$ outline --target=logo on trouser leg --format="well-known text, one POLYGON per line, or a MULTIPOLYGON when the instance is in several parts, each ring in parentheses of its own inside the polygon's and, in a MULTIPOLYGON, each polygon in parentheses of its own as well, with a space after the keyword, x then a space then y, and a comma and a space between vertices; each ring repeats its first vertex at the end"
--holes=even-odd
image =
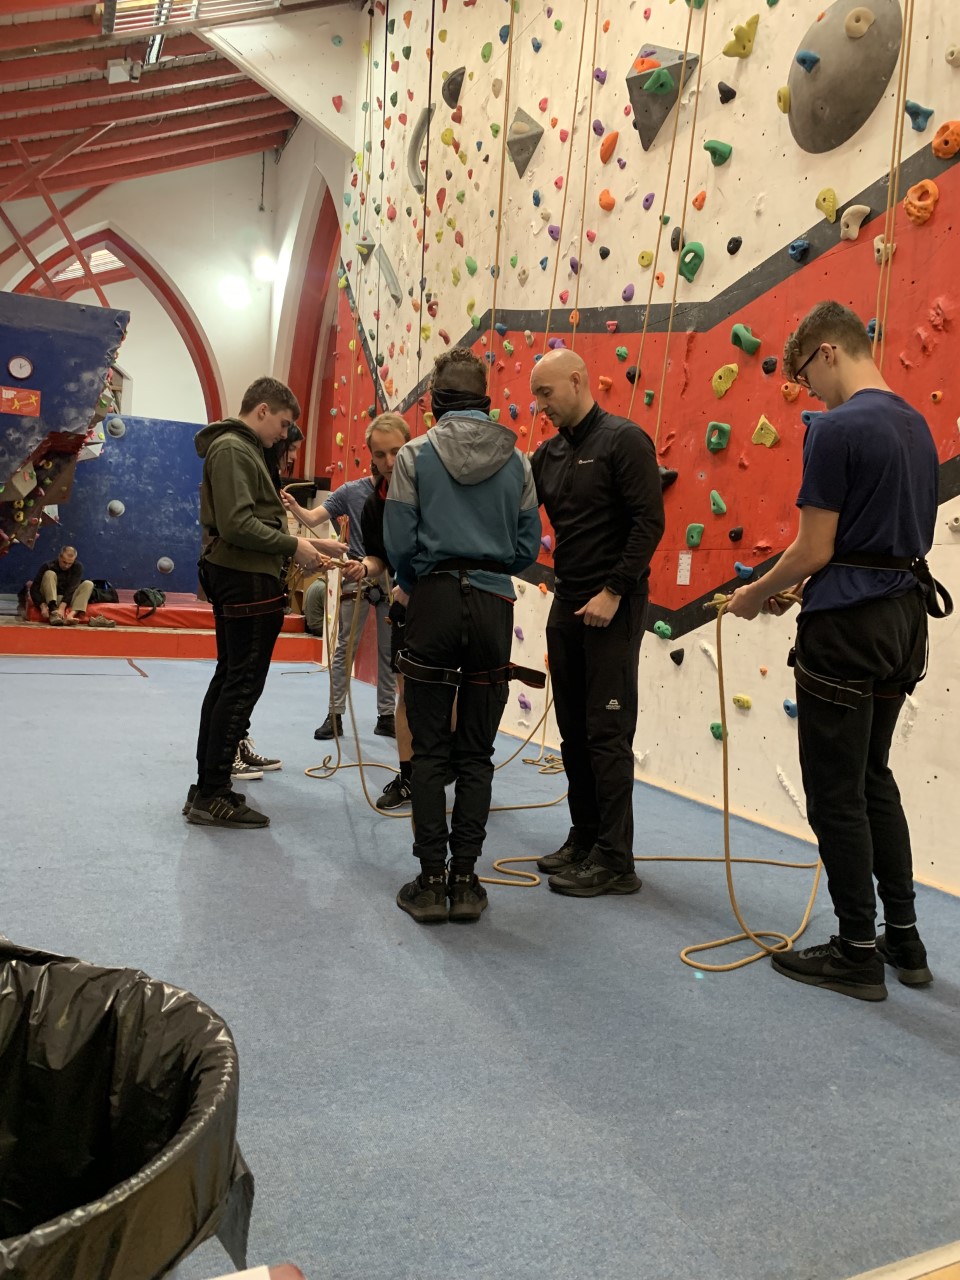
POLYGON ((606 710, 611 711, 621 711, 622 709, 620 703, 616 698, 612 698, 606 705, 606 710))

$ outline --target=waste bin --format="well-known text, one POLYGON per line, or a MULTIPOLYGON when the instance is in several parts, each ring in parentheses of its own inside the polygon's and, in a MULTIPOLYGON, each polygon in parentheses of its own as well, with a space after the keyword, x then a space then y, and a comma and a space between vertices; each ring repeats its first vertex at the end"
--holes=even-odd
POLYGON ((134 970, 97 967, 78 960, 19 947, 0 938, 0 1277, 11 1280, 161 1280, 202 1242, 216 1233, 237 1269, 246 1267, 246 1245, 253 1199, 253 1179, 235 1142, 239 1086, 237 1051, 226 1023, 194 996, 134 970))

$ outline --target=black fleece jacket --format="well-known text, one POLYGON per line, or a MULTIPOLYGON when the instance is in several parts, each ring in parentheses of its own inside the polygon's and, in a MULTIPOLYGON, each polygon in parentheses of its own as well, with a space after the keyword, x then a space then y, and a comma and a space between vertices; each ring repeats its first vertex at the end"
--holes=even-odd
POLYGON ((572 431, 562 430, 538 448, 531 461, 538 497, 554 529, 555 593, 559 599, 584 603, 606 587, 619 596, 644 596, 648 593, 649 564, 663 535, 665 523, 662 490, 655 448, 649 436, 632 421, 611 415, 596 405, 572 431))

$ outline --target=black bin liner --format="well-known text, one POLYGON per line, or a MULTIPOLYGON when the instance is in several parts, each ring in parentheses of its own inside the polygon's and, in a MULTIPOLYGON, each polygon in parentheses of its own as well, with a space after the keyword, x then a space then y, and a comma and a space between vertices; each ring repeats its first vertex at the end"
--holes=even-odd
POLYGON ((239 1086, 237 1050, 226 1024, 195 996, 129 969, 97 967, 77 960, 22 948, 0 939, 0 1277, 16 1280, 160 1280, 203 1241, 216 1233, 238 1269, 246 1267, 246 1245, 253 1199, 253 1179, 235 1142, 239 1086))

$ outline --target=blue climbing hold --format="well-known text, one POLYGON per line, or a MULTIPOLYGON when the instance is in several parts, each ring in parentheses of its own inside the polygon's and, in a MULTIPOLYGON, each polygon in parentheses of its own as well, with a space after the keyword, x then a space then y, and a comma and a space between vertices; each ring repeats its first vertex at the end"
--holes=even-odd
MULTIPOLYGON (((872 318, 868 323, 866 327, 867 335, 872 342, 878 337, 878 323, 876 318, 872 318)), ((882 324, 879 328, 879 338, 882 339, 883 333, 882 324)))
POLYGON ((509 25, 505 25, 500 28, 499 35, 501 42, 505 45, 508 43, 510 34, 510 29, 509 25))
POLYGON ((801 263, 806 259, 811 247, 811 243, 804 239, 797 239, 788 246, 788 254, 794 262, 801 263))
POLYGON ((509 406, 509 414, 512 420, 516 420, 519 415, 519 406, 515 403, 511 403, 509 406))
POLYGON ((814 52, 807 50, 801 50, 796 54, 795 61, 809 75, 820 62, 820 55, 814 52))
POLYGON ((508 326, 500 321, 495 324, 495 330, 499 336, 504 337, 509 330, 508 326))
POLYGON ((533 37, 532 41, 531 41, 533 49, 535 53, 539 53, 542 48, 542 43, 537 37, 533 37))
POLYGON ((496 359, 496 354, 493 352, 486 352, 484 358, 488 364, 492 365, 496 359))
POLYGON ((542 198, 539 190, 534 190, 532 197, 534 206, 538 208, 540 207, 542 198))
POLYGON ((934 113, 933 109, 926 108, 915 102, 907 100, 904 109, 911 121, 913 130, 919 132, 925 131, 930 119, 934 113))
POLYGON ((734 567, 737 576, 742 579, 747 580, 751 578, 754 571, 753 567, 744 564, 736 560, 734 567))
POLYGON ((801 412, 801 419, 805 427, 809 428, 817 417, 821 415, 823 411, 805 410, 801 412))
POLYGON ((549 258, 545 257, 540 260, 540 266, 542 270, 546 271, 548 267, 549 263, 549 258))
POLYGON ((783 708, 786 714, 792 719, 796 719, 798 715, 798 710, 796 702, 790 699, 784 699, 783 704, 783 708))

